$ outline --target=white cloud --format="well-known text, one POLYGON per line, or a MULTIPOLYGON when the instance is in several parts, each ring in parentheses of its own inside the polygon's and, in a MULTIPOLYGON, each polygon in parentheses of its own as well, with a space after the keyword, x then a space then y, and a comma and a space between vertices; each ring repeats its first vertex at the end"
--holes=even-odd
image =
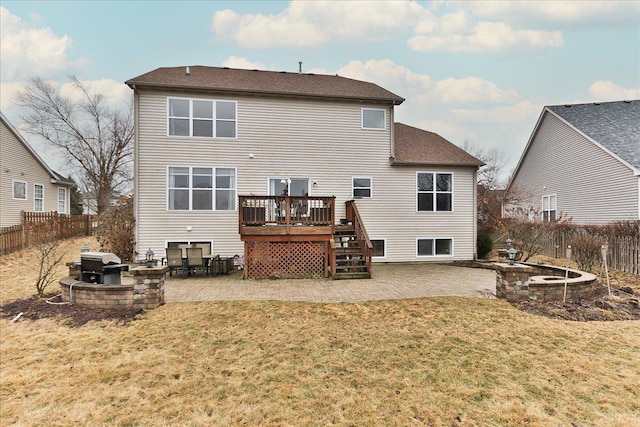
POLYGON ((525 100, 513 104, 505 106, 500 106, 492 108, 477 108, 473 109, 461 108, 450 109, 453 115, 459 122, 476 123, 505 123, 516 122, 528 119, 534 115, 539 115, 544 105, 525 100))
POLYGON ((250 69, 269 70, 263 63, 252 61, 246 58, 242 57, 231 56, 221 64, 224 67, 243 69, 250 69))
POLYGON ((519 25, 526 25, 541 28, 552 26, 572 24, 577 27, 589 27, 625 23, 637 25, 640 5, 637 1, 605 1, 581 0, 562 1, 556 0, 552 3, 541 1, 481 1, 447 2, 445 7, 460 11, 463 10, 471 12, 474 16, 496 19, 519 25))
POLYGON ((488 102, 495 103, 512 102, 518 99, 518 92, 512 89, 506 90, 500 89, 495 83, 475 77, 468 77, 460 79, 450 78, 438 81, 434 92, 436 93, 443 103, 448 104, 473 103, 488 102))
POLYGON ((18 82, 0 82, 0 111, 6 114, 7 111, 14 107, 13 100, 18 91, 24 90, 26 83, 18 82))
MULTIPOLYGON (((80 81, 90 95, 101 94, 104 98, 105 102, 114 106, 117 106, 130 101, 132 94, 131 89, 124 83, 109 79, 100 79, 102 80, 84 81, 80 81)), ((83 94, 73 83, 69 82, 61 86, 59 91, 60 95, 67 97, 73 101, 78 102, 83 100, 83 94)))
POLYGON ((376 42, 395 38, 407 31, 409 27, 419 22, 421 16, 427 14, 427 10, 414 1, 402 2, 364 1, 352 2, 340 1, 292 1, 286 9, 278 14, 250 14, 240 15, 234 11, 227 9, 215 13, 212 18, 212 26, 218 38, 222 40, 232 40, 242 47, 256 48, 275 47, 305 47, 316 46, 333 41, 359 41, 376 42))
POLYGON ((22 21, 20 17, 13 15, 5 8, 0 6, 0 46, 1 76, 4 81, 21 79, 31 76, 36 69, 40 76, 45 76, 49 73, 56 72, 66 68, 71 64, 66 54, 72 45, 72 40, 68 35, 58 36, 49 28, 38 28, 22 21))
POLYGON ((599 101, 612 101, 625 100, 640 99, 640 88, 633 89, 631 88, 624 88, 610 81, 604 81, 600 80, 593 83, 589 88, 589 92, 599 101))
POLYGON ((517 30, 504 23, 496 22, 479 22, 466 33, 452 32, 456 27, 452 26, 446 27, 438 26, 433 34, 419 34, 408 40, 408 46, 415 51, 426 52, 444 51, 481 53, 486 52, 493 52, 514 51, 535 48, 552 48, 561 46, 563 42, 562 33, 556 32, 525 30, 517 30))
POLYGON ((413 73, 409 68, 397 65, 387 58, 382 60, 370 60, 365 62, 359 61, 351 61, 346 65, 337 70, 338 75, 351 78, 373 82, 405 98, 411 94, 412 99, 417 99, 426 94, 434 88, 435 84, 429 75, 413 73))

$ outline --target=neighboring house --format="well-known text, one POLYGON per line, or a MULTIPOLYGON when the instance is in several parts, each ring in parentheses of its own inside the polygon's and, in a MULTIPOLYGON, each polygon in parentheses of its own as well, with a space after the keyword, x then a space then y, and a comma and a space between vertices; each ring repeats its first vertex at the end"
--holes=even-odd
POLYGON ((561 213, 577 224, 601 224, 613 221, 640 219, 640 100, 583 104, 548 106, 544 108, 512 177, 509 187, 527 196, 525 204, 539 210, 541 219, 548 221, 558 218, 561 213))
POLYGON ((163 255, 165 248, 186 243, 210 243, 213 252, 227 257, 243 253, 246 258, 258 257, 262 265, 280 257, 298 257, 300 252, 314 255, 315 262, 328 263, 331 235, 326 235, 342 217, 355 222, 354 205, 373 245, 373 260, 388 262, 473 260, 476 246, 476 172, 482 162, 438 135, 394 122, 394 107, 403 103, 404 99, 372 83, 337 76, 193 66, 157 69, 125 82, 134 90, 136 133, 135 156, 135 204, 137 252, 143 253, 150 248, 163 255), (248 225, 279 225, 283 227, 252 227, 248 225))
POLYGON ((46 164, 2 113, 0 113, 0 228, 20 224, 22 220, 21 211, 44 212, 56 211, 62 214, 70 214, 70 190, 74 182, 53 171, 46 164))
MULTIPOLYGON (((97 198, 93 192, 86 192, 81 194, 81 199, 83 210, 83 214, 97 215, 97 210, 97 198)), ((114 197, 112 196, 109 200, 109 206, 117 206, 122 197, 114 197)))

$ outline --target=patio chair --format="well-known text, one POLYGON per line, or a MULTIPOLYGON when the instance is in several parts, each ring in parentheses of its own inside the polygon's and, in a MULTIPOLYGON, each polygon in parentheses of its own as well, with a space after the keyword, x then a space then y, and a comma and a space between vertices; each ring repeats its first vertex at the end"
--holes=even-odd
POLYGON ((201 247, 195 247, 193 248, 187 248, 187 269, 189 272, 193 271, 195 275, 196 269, 202 269, 202 271, 208 273, 208 266, 205 262, 203 256, 203 251, 201 247))
POLYGON ((182 250, 179 248, 166 248, 167 265, 169 268, 170 276, 172 276, 173 271, 179 269, 184 271, 183 265, 182 250))

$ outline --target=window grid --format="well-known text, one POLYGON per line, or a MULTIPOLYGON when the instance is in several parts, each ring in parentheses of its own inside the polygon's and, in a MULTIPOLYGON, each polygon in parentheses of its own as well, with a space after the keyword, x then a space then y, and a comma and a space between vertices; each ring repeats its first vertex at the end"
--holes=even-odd
POLYGON ((236 210, 236 168, 212 167, 169 166, 167 174, 167 210, 199 211, 236 210))
POLYGON ((58 188, 57 194, 58 196, 57 206, 58 208, 58 213, 64 214, 68 213, 67 212, 66 205, 67 207, 66 198, 67 200, 66 193, 67 195, 66 190, 65 188, 58 188))
POLYGON ((37 212, 43 212, 44 210, 44 186, 40 184, 34 184, 34 211, 37 212))
POLYGON ((237 138, 237 102, 225 100, 178 98, 168 97, 167 102, 167 135, 172 136, 201 137, 233 139, 237 138))
POLYGON ((417 195, 416 199, 417 205, 417 211, 426 211, 449 212, 453 212, 453 173, 417 172, 416 177, 416 187, 417 195))

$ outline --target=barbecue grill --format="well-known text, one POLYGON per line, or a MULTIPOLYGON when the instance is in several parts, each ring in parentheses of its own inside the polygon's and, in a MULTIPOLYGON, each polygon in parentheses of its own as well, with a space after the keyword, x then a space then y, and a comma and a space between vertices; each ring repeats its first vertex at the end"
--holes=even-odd
POLYGON ((119 257, 112 253, 100 252, 85 252, 81 254, 81 280, 88 283, 107 284, 121 284, 120 271, 128 271, 129 265, 122 263, 119 257))

